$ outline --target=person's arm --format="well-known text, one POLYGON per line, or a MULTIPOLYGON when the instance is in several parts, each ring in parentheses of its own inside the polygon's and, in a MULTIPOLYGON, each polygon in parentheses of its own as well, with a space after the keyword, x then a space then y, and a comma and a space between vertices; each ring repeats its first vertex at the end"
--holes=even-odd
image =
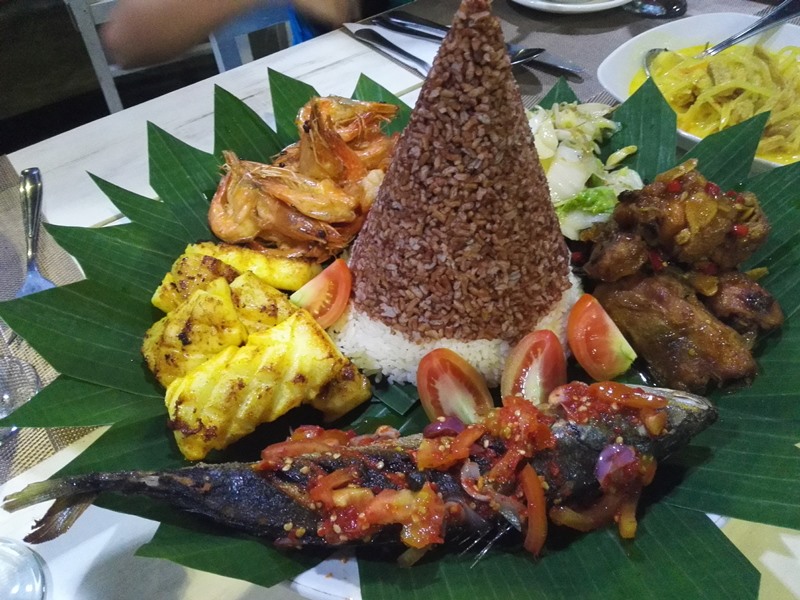
POLYGON ((210 32, 240 14, 258 5, 260 0, 119 0, 111 12, 110 19, 101 29, 102 41, 115 63, 125 68, 129 68, 159 63, 175 58, 207 38, 210 32))
MULTIPOLYGON (((254 8, 260 4, 267 4, 269 0, 118 0, 107 23, 100 29, 103 43, 115 63, 124 68, 130 68, 154 64, 175 58, 206 39, 211 32, 242 13, 254 8)), ((299 12, 313 20, 331 27, 339 27, 342 22, 359 17, 359 0, 292 0, 299 12)))
POLYGON ((341 26, 345 22, 357 20, 361 17, 361 0, 293 0, 292 3, 299 12, 309 19, 331 28, 336 28, 341 26))

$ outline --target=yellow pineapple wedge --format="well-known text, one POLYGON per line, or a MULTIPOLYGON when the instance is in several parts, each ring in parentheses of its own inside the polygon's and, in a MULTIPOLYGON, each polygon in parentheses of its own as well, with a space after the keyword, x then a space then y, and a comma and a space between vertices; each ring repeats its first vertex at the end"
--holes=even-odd
POLYGON ((322 398, 320 409, 325 410, 327 395, 319 396, 331 385, 348 381, 349 395, 346 403, 327 401, 337 415, 347 411, 369 398, 369 385, 364 386, 356 369, 338 350, 324 331, 307 311, 299 310, 287 319, 268 330, 250 335, 247 344, 239 348, 227 348, 185 376, 174 380, 168 388, 165 400, 177 444, 185 457, 191 460, 202 460, 211 450, 224 448, 252 432, 260 424, 272 421, 303 403, 314 403, 315 399, 322 398))
POLYGON ((205 288, 212 282, 221 277, 230 283, 239 275, 239 271, 220 260, 209 255, 185 253, 174 262, 171 269, 164 277, 161 284, 156 290, 151 300, 152 305, 167 313, 176 308, 191 296, 194 291, 205 288))
POLYGON ((270 285, 280 290, 295 291, 301 287, 311 279, 322 271, 321 265, 299 259, 283 258, 265 255, 255 250, 231 244, 206 242, 191 245, 186 248, 186 254, 201 254, 214 257, 241 272, 250 271, 270 285))
POLYGON ((152 304, 166 313, 176 308, 198 289, 204 289, 213 281, 222 276, 230 284, 240 273, 251 272, 264 282, 278 290, 295 291, 323 270, 320 265, 297 259, 290 259, 267 256, 251 249, 229 244, 221 244, 210 242, 203 242, 187 246, 184 252, 173 264, 152 297, 152 304))
POLYGON ((150 370, 164 387, 168 387, 173 380, 186 374, 226 348, 239 346, 247 340, 247 331, 240 320, 232 301, 230 288, 225 278, 219 278, 209 283, 206 289, 198 289, 182 304, 153 325, 147 332, 142 347, 142 353, 150 370))
POLYGON ((300 309, 283 293, 262 280, 250 271, 245 271, 230 284, 232 301, 238 315, 249 335, 272 328, 289 317, 300 309))

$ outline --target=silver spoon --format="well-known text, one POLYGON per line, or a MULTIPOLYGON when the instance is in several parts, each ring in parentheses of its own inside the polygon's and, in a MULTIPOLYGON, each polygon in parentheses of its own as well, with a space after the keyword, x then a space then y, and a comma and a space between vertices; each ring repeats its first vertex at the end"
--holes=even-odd
MULTIPOLYGON (((733 45, 800 15, 800 0, 785 0, 770 13, 759 19, 743 30, 708 48, 695 57, 702 58, 715 55, 733 45)), ((645 73, 650 77, 650 68, 655 57, 664 52, 668 52, 668 48, 653 48, 646 52, 643 59, 645 73)))
POLYGON ((17 298, 55 287, 53 282, 45 278, 40 274, 37 263, 38 239, 41 220, 42 196, 42 182, 40 170, 34 167, 23 170, 20 177, 19 189, 23 202, 23 212, 25 220, 27 248, 27 274, 22 286, 16 295, 17 298))
POLYGON ((648 17, 661 18, 674 18, 683 15, 687 9, 687 4, 686 0, 634 0, 623 7, 625 11, 648 17))

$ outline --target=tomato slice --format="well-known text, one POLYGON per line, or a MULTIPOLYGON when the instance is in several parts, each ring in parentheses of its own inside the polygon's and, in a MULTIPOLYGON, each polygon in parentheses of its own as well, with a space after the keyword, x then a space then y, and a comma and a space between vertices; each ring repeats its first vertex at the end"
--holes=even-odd
POLYGON ((334 506, 334 491, 344 487, 351 482, 358 480, 358 473, 355 467, 350 467, 336 470, 326 475, 321 477, 312 483, 309 488, 309 497, 315 502, 321 503, 325 508, 329 509, 334 506))
POLYGON ((635 352, 611 318, 596 298, 589 294, 584 294, 574 305, 568 317, 567 336, 569 346, 578 363, 595 381, 604 381, 612 379, 626 372, 637 356, 635 352))
POLYGON ((401 540, 405 545, 414 548, 423 548, 433 544, 443 543, 444 523, 447 512, 444 501, 429 482, 425 482, 417 493, 407 489, 396 490, 384 489, 371 501, 364 511, 367 523, 379 525, 397 523, 402 524, 401 540))
POLYGON ((424 438, 420 444, 417 454, 417 465, 420 470, 433 469, 446 470, 463 460, 469 458, 472 446, 481 438, 485 431, 483 426, 473 424, 468 426, 455 437, 445 436, 434 438, 424 438))
POLYGON ((562 345, 555 333, 549 330, 537 330, 525 336, 511 351, 506 361, 501 381, 501 396, 521 396, 536 404, 545 403, 551 391, 567 382, 566 359, 562 345))
POLYGON ((333 263, 291 295, 290 300, 297 305, 309 311, 322 328, 328 328, 340 317, 346 308, 350 296, 352 285, 352 274, 344 259, 336 259, 333 263))
POLYGON ((454 351, 444 348, 439 348, 428 353, 421 359, 417 372, 417 386, 423 408, 431 422, 440 417, 455 416, 467 424, 475 423, 479 418, 489 412, 494 406, 493 400, 485 380, 475 368, 454 351))
POLYGON ((527 526, 524 544, 525 549, 538 557, 546 540, 548 524, 547 519, 546 499, 542 483, 533 467, 528 463, 522 470, 520 476, 520 482, 526 502, 527 526))
POLYGON ((610 381, 604 381, 590 385, 588 391, 593 397, 610 404, 614 403, 631 408, 640 409, 662 409, 668 407, 668 400, 664 397, 653 393, 647 392, 637 387, 610 381))

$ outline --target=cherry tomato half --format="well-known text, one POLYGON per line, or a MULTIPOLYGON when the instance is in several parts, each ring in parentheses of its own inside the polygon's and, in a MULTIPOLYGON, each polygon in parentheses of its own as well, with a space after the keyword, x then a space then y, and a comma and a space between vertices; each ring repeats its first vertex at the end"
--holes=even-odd
POLYGON ((352 275, 349 268, 343 259, 336 259, 333 263, 291 295, 290 300, 297 305, 309 311, 322 328, 328 328, 342 315, 348 303, 352 286, 352 275))
POLYGON ((561 343, 555 333, 549 330, 537 330, 525 336, 511 351, 506 361, 501 381, 501 393, 503 397, 511 395, 521 396, 536 404, 545 403, 551 391, 567 381, 565 354, 561 343))
POLYGON ((421 360, 417 370, 417 386, 423 408, 431 422, 440 417, 455 416, 467 424, 474 423, 493 408, 494 403, 485 380, 475 368, 454 351, 444 348, 439 348, 428 353, 421 360))
POLYGON ((584 294, 576 303, 569 314, 567 330, 568 344, 578 363, 595 381, 604 381, 612 379, 627 371, 637 355, 611 318, 596 298, 589 294, 584 294))

